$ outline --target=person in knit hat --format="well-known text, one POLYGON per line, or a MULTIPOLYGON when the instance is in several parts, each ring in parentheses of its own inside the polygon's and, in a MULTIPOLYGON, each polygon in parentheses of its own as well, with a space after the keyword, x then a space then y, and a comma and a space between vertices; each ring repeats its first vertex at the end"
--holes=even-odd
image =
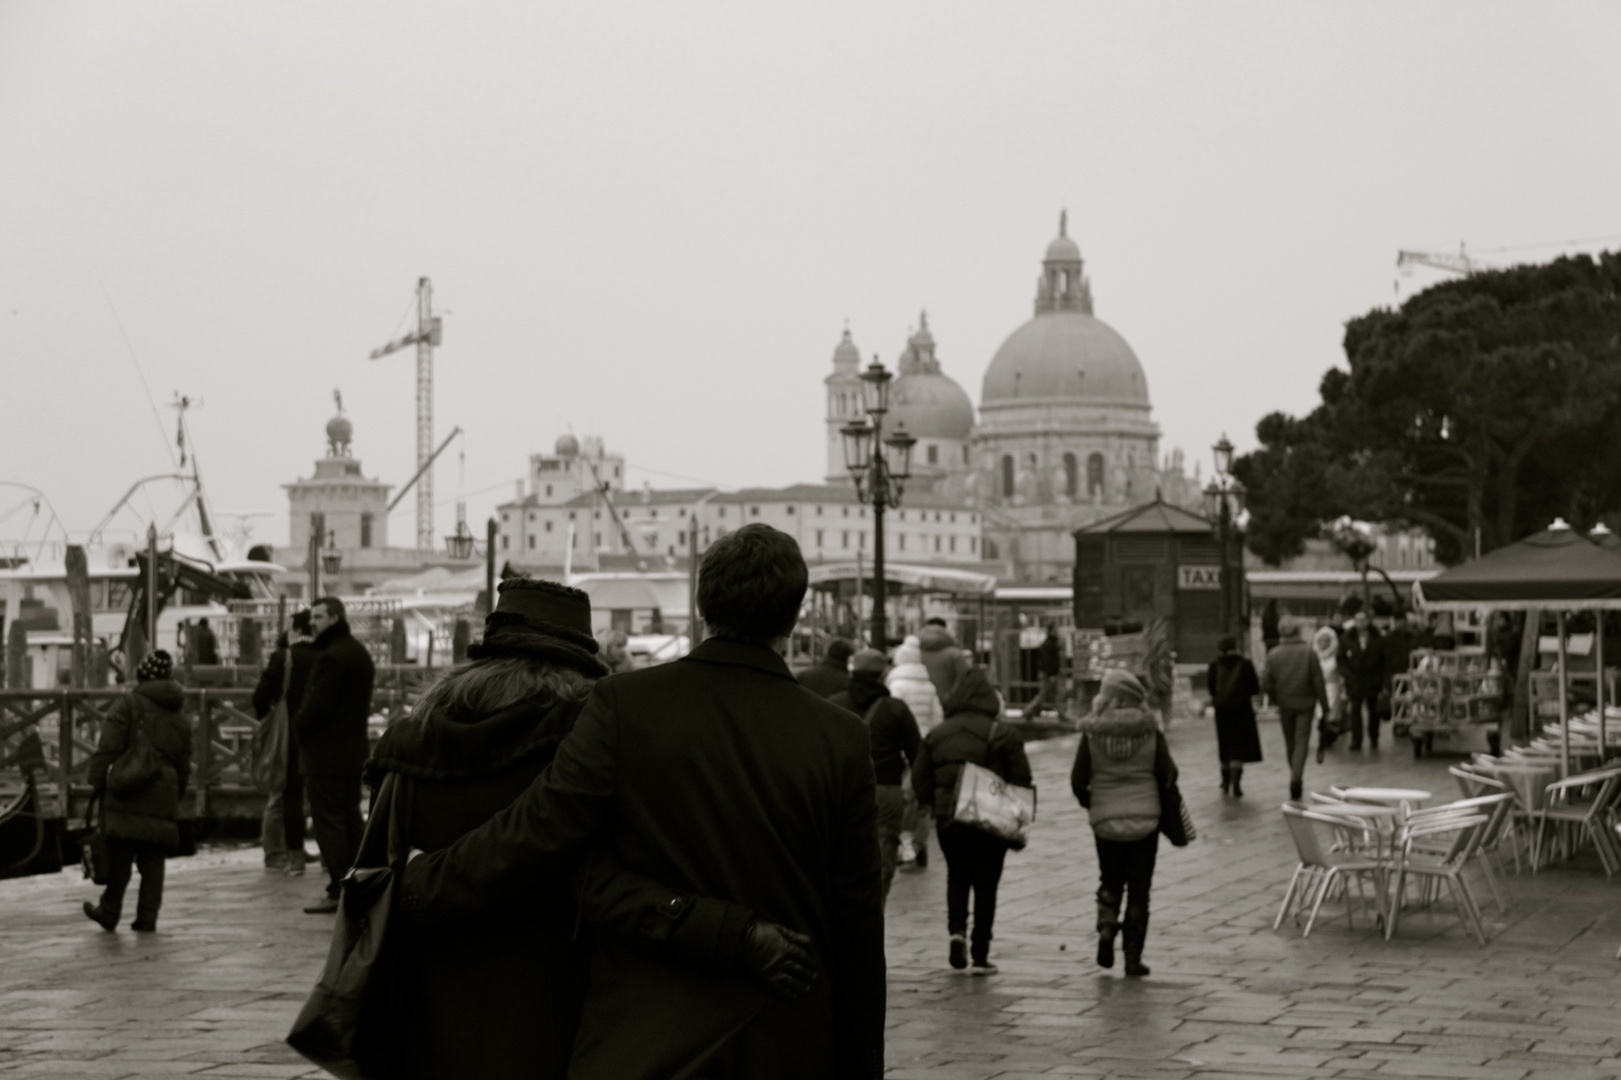
POLYGON ((133 930, 153 932, 161 905, 167 855, 179 848, 178 812, 190 775, 191 729, 181 712, 184 701, 182 688, 171 677, 172 659, 166 651, 156 650, 136 667, 137 686, 110 705, 100 732, 97 749, 88 761, 87 778, 100 804, 100 825, 110 856, 110 877, 99 903, 82 905, 85 915, 108 931, 115 930, 121 915, 124 896, 135 868, 140 871, 140 884, 133 930), (156 754, 156 771, 148 776, 108 782, 113 768, 131 747, 138 731, 156 754))
POLYGON ((1098 965, 1112 968, 1116 934, 1124 931, 1125 974, 1144 977, 1150 970, 1141 962, 1149 916, 1149 897, 1157 853, 1162 787, 1177 780, 1177 769, 1156 716, 1146 708, 1147 691, 1140 679, 1123 669, 1107 669, 1091 713, 1081 724, 1081 738, 1071 776, 1072 791, 1088 814, 1094 834, 1101 879, 1097 895, 1098 965), (1124 921, 1120 917, 1122 901, 1125 905, 1124 921))
POLYGON ((854 655, 848 689, 832 696, 829 701, 861 717, 867 726, 877 787, 877 824, 882 882, 882 893, 885 903, 900 861, 900 840, 906 825, 906 798, 901 786, 918 755, 921 735, 916 718, 906 702, 886 685, 887 656, 879 650, 864 647, 854 655))
MULTIPOLYGON (((565 1077, 587 989, 593 934, 579 932, 580 923, 671 960, 701 965, 716 962, 712 949, 715 927, 749 922, 748 910, 682 891, 625 870, 611 851, 599 850, 584 860, 577 903, 567 872, 530 874, 522 888, 489 903, 489 917, 447 933, 397 923, 386 1037, 374 1040, 388 1060, 373 1062, 379 1075, 394 1077, 476 1076, 488 1080, 565 1077)), ((502 811, 550 766, 559 745, 572 729, 591 690, 608 672, 592 629, 590 597, 583 591, 548 581, 511 576, 498 585, 498 602, 467 658, 426 690, 409 717, 390 725, 367 764, 366 777, 382 808, 384 786, 408 784, 409 819, 403 824, 410 847, 437 852, 502 811)), ((362 866, 386 862, 384 852, 361 852, 362 866)), ((763 933, 787 940, 769 923, 763 933)))

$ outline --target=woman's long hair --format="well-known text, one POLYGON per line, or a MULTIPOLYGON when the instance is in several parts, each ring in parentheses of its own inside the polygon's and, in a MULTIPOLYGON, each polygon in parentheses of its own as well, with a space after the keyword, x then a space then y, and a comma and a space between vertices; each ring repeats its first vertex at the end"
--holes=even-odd
POLYGON ((442 715, 454 722, 471 722, 525 701, 541 698, 540 705, 582 701, 590 692, 596 680, 574 669, 551 661, 522 657, 502 656, 464 662, 452 668, 427 689, 412 708, 412 717, 425 722, 429 716, 442 715))

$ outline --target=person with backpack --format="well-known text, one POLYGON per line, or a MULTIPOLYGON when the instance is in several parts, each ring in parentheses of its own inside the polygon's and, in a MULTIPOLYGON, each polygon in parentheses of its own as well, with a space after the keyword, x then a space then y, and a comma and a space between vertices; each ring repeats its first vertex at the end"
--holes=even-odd
POLYGON ((170 678, 172 659, 165 650, 157 650, 137 667, 138 686, 111 704, 100 732, 97 749, 88 761, 87 778, 101 806, 101 831, 106 840, 110 863, 110 876, 99 903, 84 902, 84 915, 110 932, 116 930, 121 915, 124 896, 136 867, 141 876, 133 931, 154 932, 162 899, 166 856, 179 848, 178 812, 190 775, 191 729, 180 711, 184 701, 181 686, 170 678))
POLYGON ((989 959, 995 913, 997 891, 1009 844, 999 837, 954 820, 957 783, 967 763, 987 768, 1008 784, 1031 785, 1031 770, 1020 736, 1009 726, 999 722, 1003 702, 980 668, 966 670, 943 704, 946 719, 925 737, 912 772, 912 784, 920 805, 933 806, 940 850, 947 863, 947 907, 949 963, 957 971, 968 967, 972 957, 972 975, 991 975, 998 969, 989 959), (973 898, 973 937, 968 936, 970 893, 973 898))
POLYGON ((1094 834, 1101 879, 1097 896, 1098 966, 1113 968, 1115 935, 1123 929, 1126 976, 1141 977, 1151 972, 1141 961, 1149 919, 1149 900, 1157 854, 1162 809, 1161 794, 1179 775, 1157 717, 1146 706, 1147 691, 1139 678, 1121 669, 1107 669, 1090 715, 1081 724, 1082 735, 1071 776, 1072 791, 1088 815, 1094 834), (1122 901, 1126 906, 1123 923, 1120 917, 1122 901))
POLYGON ((829 701, 861 716, 867 725, 877 788, 877 820, 883 897, 885 902, 899 863, 900 835, 905 821, 905 802, 901 785, 910 764, 918 759, 921 736, 916 718, 906 702, 892 695, 884 680, 887 658, 877 649, 863 648, 854 655, 848 689, 832 696, 829 701))

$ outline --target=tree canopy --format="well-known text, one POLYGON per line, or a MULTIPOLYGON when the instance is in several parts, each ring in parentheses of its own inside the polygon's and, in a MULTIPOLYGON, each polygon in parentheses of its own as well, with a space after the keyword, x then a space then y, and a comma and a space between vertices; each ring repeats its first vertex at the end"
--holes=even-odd
POLYGON ((1320 383, 1320 404, 1303 418, 1273 412, 1257 424, 1258 450, 1235 461, 1234 472, 1250 491, 1249 546, 1273 564, 1298 553, 1325 523, 1342 516, 1424 528, 1435 541, 1439 558, 1452 563, 1479 548, 1488 551, 1535 531, 1560 514, 1583 526, 1621 507, 1621 253, 1606 253, 1490 272, 1440 284, 1414 296, 1397 309, 1376 309, 1347 323, 1344 341, 1348 369, 1330 369, 1320 383))

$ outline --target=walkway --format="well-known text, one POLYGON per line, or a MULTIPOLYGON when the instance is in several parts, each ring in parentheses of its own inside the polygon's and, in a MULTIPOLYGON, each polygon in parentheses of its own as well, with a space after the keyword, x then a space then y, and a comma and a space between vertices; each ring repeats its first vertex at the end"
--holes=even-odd
MULTIPOLYGON (((1003 973, 988 979, 967 979, 945 967, 942 865, 899 877, 890 903, 890 1075, 898 1080, 1057 1077, 1515 1078, 1578 1080, 1621 1074, 1621 881, 1607 882, 1593 862, 1509 881, 1516 902, 1505 919, 1488 907, 1490 947, 1477 948, 1445 907, 1405 917, 1397 940, 1387 944, 1361 921, 1348 931, 1341 908, 1330 907, 1310 940, 1269 928, 1295 856, 1276 808, 1287 787, 1276 724, 1262 725, 1268 762, 1248 770, 1246 799, 1223 801, 1215 783, 1213 738, 1203 723, 1186 723, 1171 738, 1202 838, 1185 851, 1162 847, 1145 981, 1097 971, 1091 961, 1095 862, 1084 818, 1066 789, 1073 737, 1031 747, 1042 796, 1039 830, 1029 852, 1009 857, 994 953, 1003 973)), ((95 1078, 196 1076, 289 1077, 318 1075, 280 1042, 320 966, 330 921, 298 912, 318 880, 264 875, 252 850, 174 861, 159 934, 103 934, 77 911, 95 891, 74 874, 0 882, 0 1072, 95 1078)), ((1404 743, 1376 758, 1340 754, 1308 774, 1308 786, 1366 781, 1424 787, 1447 799, 1455 789, 1442 761, 1414 762, 1404 743)))

